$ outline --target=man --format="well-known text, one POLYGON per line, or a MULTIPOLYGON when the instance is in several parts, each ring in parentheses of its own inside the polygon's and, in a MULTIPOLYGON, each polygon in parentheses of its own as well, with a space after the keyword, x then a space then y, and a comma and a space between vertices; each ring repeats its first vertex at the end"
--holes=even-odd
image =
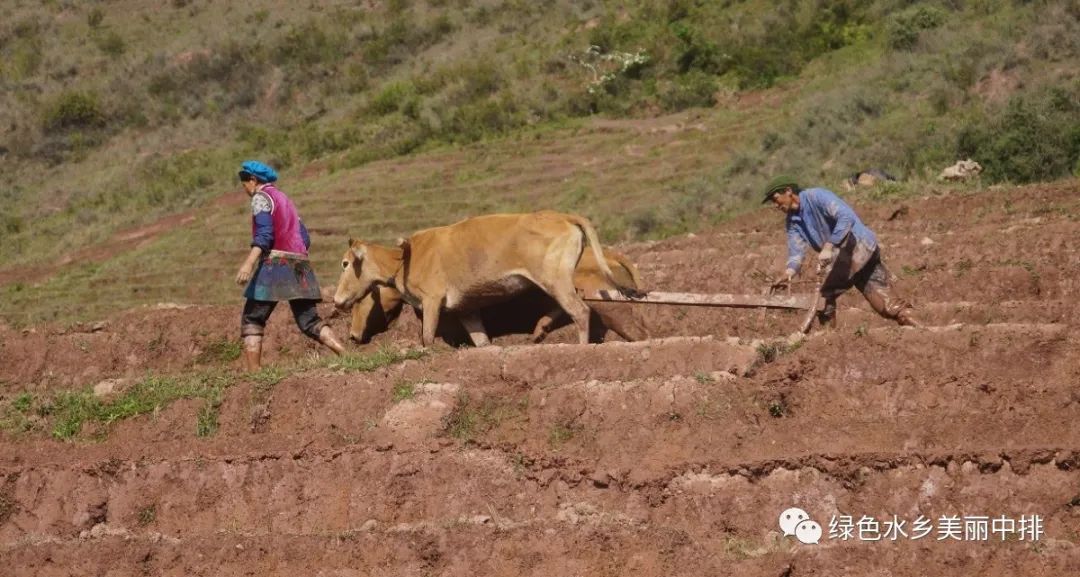
POLYGON ((799 271, 807 249, 818 251, 818 267, 827 274, 821 286, 821 294, 827 301, 818 318, 823 325, 835 326, 836 299, 852 286, 859 290, 876 312, 905 326, 922 326, 914 317, 911 304, 896 295, 889 285, 890 274, 881 260, 876 238, 850 207, 832 192, 823 188, 801 189, 793 177, 779 176, 771 181, 766 189, 764 203, 773 202, 775 206, 786 214, 786 229, 788 245, 788 259, 783 276, 772 288, 786 288, 799 271))
POLYGON ((331 329, 318 315, 316 306, 321 298, 319 285, 308 259, 310 238, 291 199, 275 186, 278 176, 272 167, 257 161, 245 161, 241 167, 239 178, 246 194, 251 198, 252 218, 252 239, 248 256, 238 270, 236 283, 247 286, 244 294, 246 301, 241 318, 241 334, 244 344, 245 365, 248 371, 258 371, 261 367, 262 342, 266 324, 278 301, 288 301, 298 327, 304 334, 340 355, 345 351, 331 329))

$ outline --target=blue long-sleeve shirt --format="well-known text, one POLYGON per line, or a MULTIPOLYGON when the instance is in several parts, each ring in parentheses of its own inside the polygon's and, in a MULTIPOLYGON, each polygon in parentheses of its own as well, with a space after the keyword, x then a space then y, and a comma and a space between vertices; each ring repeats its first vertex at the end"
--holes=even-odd
POLYGON ((788 213, 786 220, 786 227, 788 246, 788 255, 787 268, 798 272, 808 247, 820 252, 826 242, 838 247, 848 233, 854 234, 856 241, 864 245, 871 254, 877 247, 876 236, 861 221, 852 208, 831 191, 823 188, 810 188, 799 193, 800 206, 797 213, 788 213))

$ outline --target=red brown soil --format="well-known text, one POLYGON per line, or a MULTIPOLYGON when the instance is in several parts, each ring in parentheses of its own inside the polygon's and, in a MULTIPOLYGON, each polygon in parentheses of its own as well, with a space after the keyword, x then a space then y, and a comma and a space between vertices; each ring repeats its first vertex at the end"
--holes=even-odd
MULTIPOLYGON (((221 408, 221 427, 213 437, 197 438, 193 428, 201 402, 185 401, 111 426, 103 440, 54 441, 44 431, 8 436, 0 447, 0 565, 14 575, 733 575, 780 577, 819 575, 1080 575, 1080 341, 1075 332, 1078 307, 1077 183, 905 201, 906 214, 889 221, 898 203, 855 203, 882 242, 885 260, 932 330, 904 329, 877 318, 854 292, 841 301, 841 325, 770 361, 762 358, 753 339, 784 337, 799 323, 799 313, 670 308, 638 309, 656 338, 643 342, 576 346, 572 327, 555 332, 544 345, 528 345, 522 334, 497 337, 487 349, 437 347, 429 356, 363 374, 320 369, 293 375, 265 392, 246 380, 228 390, 221 408), (943 515, 1042 516, 1046 531, 1040 541, 936 541, 864 542, 827 539, 812 547, 781 536, 776 517, 789 506, 801 506, 825 527, 833 514, 938 518, 943 515), (415 382, 415 397, 394 402, 394 387, 415 382)), ((42 393, 153 373, 178 373, 200 368, 200 355, 211 343, 236 337, 238 306, 132 310, 98 327, 0 329, 0 391, 5 405, 22 391, 42 393)), ((758 292, 757 272, 780 268, 784 252, 779 214, 763 210, 706 234, 620 248, 636 259, 650 288, 707 292, 758 292)), ((286 363, 316 352, 281 310, 270 323, 267 362, 286 363)), ((415 344, 419 323, 409 313, 363 350, 415 344)))

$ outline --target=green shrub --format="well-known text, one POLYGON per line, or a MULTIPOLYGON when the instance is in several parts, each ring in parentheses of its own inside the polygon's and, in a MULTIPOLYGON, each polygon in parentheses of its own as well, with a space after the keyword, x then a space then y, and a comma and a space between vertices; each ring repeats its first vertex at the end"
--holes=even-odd
POLYGON ((975 119, 960 131, 957 140, 957 155, 962 158, 969 157, 981 163, 984 168, 983 176, 992 182, 1007 181, 1021 183, 1055 179, 1070 174, 1080 160, 1080 125, 1075 120, 1080 112, 1080 100, 1075 96, 1064 96, 1060 92, 1034 100, 1014 96, 1000 113, 975 119))
POLYGON ((338 62, 346 55, 346 40, 342 34, 327 32, 314 21, 310 21, 289 30, 274 50, 277 64, 289 65, 310 66, 321 64, 332 64, 338 62))
POLYGON ((103 23, 105 16, 104 11, 100 7, 96 7, 91 9, 87 16, 88 27, 97 28, 103 23))
POLYGON ((106 119, 96 95, 92 93, 75 91, 62 93, 45 111, 43 122, 43 126, 46 132, 56 132, 77 129, 95 128, 104 126, 106 119))
POLYGON ((706 38, 685 22, 680 21, 671 25, 672 32, 681 44, 675 56, 676 68, 681 74, 694 70, 715 74, 721 74, 727 71, 731 64, 731 57, 723 52, 717 44, 706 38))
POLYGON ((389 0, 386 5, 387 12, 392 15, 399 16, 407 12, 412 6, 412 0, 389 0))
POLYGON ((5 235, 13 235, 22 232, 25 228, 25 222, 23 218, 14 214, 3 214, 0 220, 3 223, 2 230, 5 235))
POLYGON ((95 37, 95 43, 102 52, 111 57, 118 57, 126 51, 126 44, 122 36, 113 30, 109 32, 95 37))
POLYGON ((361 139, 357 130, 347 126, 339 130, 330 129, 321 130, 313 125, 309 125, 299 132, 299 140, 302 154, 304 158, 309 159, 317 158, 326 154, 348 149, 358 143, 361 139))
POLYGON ((470 102, 493 94, 499 90, 503 83, 499 70, 493 64, 486 62, 479 63, 469 63, 457 69, 456 74, 463 84, 458 95, 461 102, 470 102))
POLYGON ((415 111, 418 104, 418 97, 416 87, 409 81, 387 83, 373 99, 369 107, 372 112, 378 115, 384 115, 400 111, 408 115, 407 111, 415 111))
POLYGON ((712 107, 715 103, 715 95, 718 88, 718 83, 716 77, 703 71, 693 70, 687 74, 677 77, 673 83, 667 83, 659 96, 662 107, 668 111, 677 111, 692 107, 712 107))
POLYGON ((457 29, 457 25, 446 14, 442 14, 433 20, 429 28, 429 39, 433 41, 437 41, 452 33, 457 29))
MULTIPOLYGON (((164 67, 157 65, 150 74, 147 90, 152 96, 158 114, 166 120, 178 120, 182 116, 194 117, 203 114, 223 115, 235 109, 249 108, 257 102, 260 92, 264 87, 260 81, 265 73, 266 55, 256 47, 244 45, 233 40, 215 47, 203 53, 199 53, 183 64, 164 67)), ((287 88, 281 88, 278 92, 280 96, 287 88)))
POLYGON ((937 28, 945 22, 947 16, 944 10, 933 5, 920 4, 898 13, 891 17, 886 26, 886 36, 888 45, 893 49, 902 50, 909 50, 916 45, 922 32, 929 29, 937 28))
POLYGON ((524 116, 516 101, 509 97, 490 99, 462 106, 453 111, 449 119, 445 122, 441 136, 452 142, 470 142, 480 140, 486 137, 501 134, 508 130, 525 124, 524 116))

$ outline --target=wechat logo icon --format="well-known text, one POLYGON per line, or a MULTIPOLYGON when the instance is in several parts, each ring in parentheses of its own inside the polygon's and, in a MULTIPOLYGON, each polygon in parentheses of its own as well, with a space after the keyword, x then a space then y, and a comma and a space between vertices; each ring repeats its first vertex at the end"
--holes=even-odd
POLYGON ((822 533, 822 528, 817 522, 813 521, 805 511, 799 508, 792 507, 785 510, 779 515, 779 526, 784 536, 795 536, 797 540, 804 544, 815 544, 819 543, 822 533))

